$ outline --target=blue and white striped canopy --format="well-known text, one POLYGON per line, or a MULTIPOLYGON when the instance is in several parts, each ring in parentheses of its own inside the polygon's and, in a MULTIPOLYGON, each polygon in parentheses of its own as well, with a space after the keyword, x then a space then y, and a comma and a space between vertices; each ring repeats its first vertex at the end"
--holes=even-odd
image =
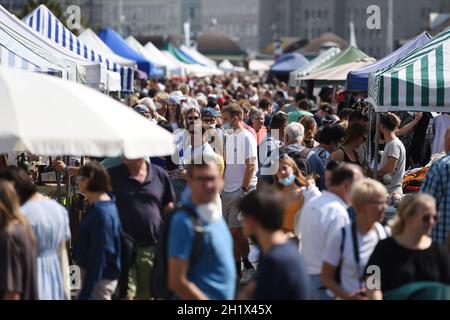
POLYGON ((0 64, 5 65, 12 68, 27 70, 35 72, 45 73, 51 75, 62 77, 62 70, 57 70, 39 65, 32 62, 11 51, 1 44, 0 45, 0 64))
POLYGON ((81 41, 54 16, 52 12, 42 4, 24 18, 24 22, 29 26, 54 42, 60 46, 65 48, 89 61, 103 63, 108 70, 121 73, 122 91, 128 92, 133 91, 133 81, 134 73, 132 68, 120 65, 111 61, 95 51, 91 49, 81 41))

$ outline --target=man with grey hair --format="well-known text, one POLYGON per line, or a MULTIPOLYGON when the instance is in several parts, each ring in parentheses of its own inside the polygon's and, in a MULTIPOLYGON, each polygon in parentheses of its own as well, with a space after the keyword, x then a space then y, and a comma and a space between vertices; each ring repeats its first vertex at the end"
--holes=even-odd
POLYGON ((293 122, 288 125, 285 130, 285 137, 284 146, 281 147, 279 151, 280 156, 286 154, 292 158, 293 158, 297 165, 304 175, 312 174, 318 176, 315 180, 317 185, 320 190, 323 190, 325 186, 324 174, 325 170, 319 157, 311 149, 307 148, 303 145, 304 133, 304 129, 303 125, 297 122, 293 122))

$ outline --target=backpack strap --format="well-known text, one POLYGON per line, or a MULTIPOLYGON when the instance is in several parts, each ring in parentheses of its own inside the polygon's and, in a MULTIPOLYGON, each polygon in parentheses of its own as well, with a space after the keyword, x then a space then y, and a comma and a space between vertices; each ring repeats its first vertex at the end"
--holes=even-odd
POLYGON ((194 207, 181 203, 180 203, 175 210, 178 212, 183 210, 187 212, 190 218, 193 225, 194 231, 194 238, 193 245, 191 251, 191 255, 189 265, 193 265, 201 255, 203 249, 203 245, 204 225, 199 217, 197 212, 194 207))
POLYGON ((346 226, 344 226, 341 228, 341 232, 342 238, 339 250, 340 252, 340 256, 339 260, 338 265, 336 268, 336 272, 335 279, 337 283, 340 283, 341 281, 341 272, 343 260, 343 253, 345 244, 346 232, 346 226))
POLYGON ((306 147, 299 153, 299 156, 304 159, 307 159, 308 156, 311 151, 311 149, 306 147))

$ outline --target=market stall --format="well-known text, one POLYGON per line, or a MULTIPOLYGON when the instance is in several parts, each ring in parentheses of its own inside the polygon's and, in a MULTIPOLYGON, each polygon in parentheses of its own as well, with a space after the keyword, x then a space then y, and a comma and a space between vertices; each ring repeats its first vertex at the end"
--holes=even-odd
MULTIPOLYGON (((63 52, 70 53, 83 61, 95 62, 102 65, 102 69, 107 70, 102 77, 106 85, 112 81, 108 77, 116 78, 110 74, 116 72, 120 73, 121 81, 121 90, 127 92, 133 91, 133 68, 117 64, 89 47, 79 39, 57 19, 57 18, 45 5, 39 5, 36 9, 27 15, 23 20, 28 26, 39 33, 46 38, 50 40, 54 47, 59 47, 63 52)), ((105 91, 116 91, 117 88, 110 88, 106 87, 105 91)))

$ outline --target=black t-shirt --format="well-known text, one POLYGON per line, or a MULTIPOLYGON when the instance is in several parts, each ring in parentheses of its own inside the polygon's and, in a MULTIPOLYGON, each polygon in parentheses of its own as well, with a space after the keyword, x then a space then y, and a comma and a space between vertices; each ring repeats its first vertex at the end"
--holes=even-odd
POLYGON ((305 264, 296 247, 291 241, 288 241, 281 245, 274 246, 268 253, 260 258, 256 278, 256 287, 254 293, 254 300, 299 300, 308 299, 309 285, 309 278, 307 273, 305 264))
POLYGON ((119 212, 122 225, 124 231, 134 238, 138 245, 143 247, 155 244, 158 237, 160 226, 162 219, 162 211, 164 207, 175 199, 174 192, 167 173, 161 168, 152 164, 148 164, 148 173, 146 179, 142 184, 131 177, 127 167, 123 164, 109 169, 114 194, 119 212))
MULTIPOLYGON (((381 277, 381 290, 384 292, 394 289, 406 284, 419 281, 430 281, 450 284, 450 257, 446 250, 441 246, 433 242, 430 247, 424 250, 414 250, 406 248, 398 243, 393 237, 379 241, 370 258, 367 266, 376 265, 380 267, 381 277)), ((367 274, 372 274, 368 271, 367 274)))
POLYGON ((26 227, 20 224, 12 224, 7 231, 0 229, 0 299, 3 299, 4 294, 7 292, 20 294, 22 300, 34 300, 38 299, 37 285, 36 246, 32 240, 29 232, 26 227))

